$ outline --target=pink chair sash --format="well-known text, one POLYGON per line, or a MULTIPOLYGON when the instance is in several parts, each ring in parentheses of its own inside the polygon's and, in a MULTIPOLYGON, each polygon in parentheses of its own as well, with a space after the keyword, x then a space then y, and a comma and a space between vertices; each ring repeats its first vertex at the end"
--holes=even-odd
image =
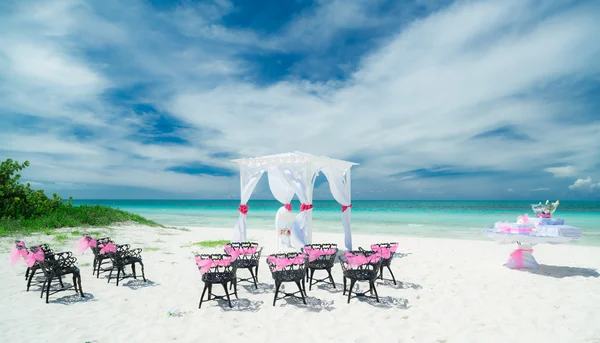
POLYGON ((82 254, 90 247, 96 247, 97 245, 97 240, 92 237, 88 234, 84 234, 82 238, 76 243, 76 247, 77 247, 79 253, 82 254))
POLYGON ((19 260, 21 257, 24 258, 27 256, 28 252, 24 242, 22 241, 16 242, 18 243, 13 244, 12 249, 10 253, 10 265, 11 267, 15 265, 19 260))
POLYGON ((292 211, 292 206, 289 202, 288 204, 285 204, 284 206, 287 211, 292 211))
POLYGON ((398 243, 393 243, 389 248, 381 246, 379 246, 376 244, 371 245, 371 250, 372 250, 381 254, 382 258, 387 259, 388 259, 393 256, 393 255, 396 251, 398 246, 398 243))
POLYGON ((246 215, 247 215, 249 207, 248 206, 244 204, 240 204, 238 208, 238 210, 241 214, 246 215))
POLYGON ((234 248, 229 245, 225 245, 224 249, 227 254, 231 256, 234 260, 238 258, 238 256, 243 255, 252 255, 256 253, 258 247, 257 246, 253 246, 248 248, 234 248))
POLYGON ((350 268, 355 268, 366 264, 373 263, 377 263, 382 257, 382 256, 379 252, 369 256, 367 256, 363 254, 354 255, 353 253, 347 252, 344 255, 348 264, 350 268))
POLYGON ((195 259, 196 263, 200 268, 200 273, 201 275, 209 271, 211 268, 216 267, 224 267, 228 266, 234 261, 233 257, 226 258, 218 260, 208 259, 203 259, 198 256, 195 256, 195 259))
POLYGON ((36 261, 43 261, 45 256, 43 251, 41 248, 37 247, 37 251, 33 252, 29 252, 25 258, 25 262, 26 264, 29 268, 33 267, 36 261))
POLYGON ((533 252, 533 249, 524 249, 520 248, 510 253, 510 258, 514 261, 515 265, 515 269, 520 269, 524 268, 523 253, 524 252, 533 252))
POLYGON ((110 242, 105 245, 100 244, 99 248, 100 247, 101 248, 100 253, 101 254, 111 253, 115 253, 117 252, 117 248, 115 244, 110 242))
POLYGON ((276 266, 274 270, 277 271, 283 270, 285 268, 290 265, 300 265, 304 263, 306 258, 306 254, 300 254, 295 257, 292 258, 288 258, 271 256, 268 257, 268 261, 272 263, 272 264, 276 266))
POLYGON ((307 210, 311 210, 313 209, 313 205, 311 204, 301 204, 300 211, 301 212, 307 210))
POLYGON ((336 253, 336 249, 332 248, 327 250, 315 249, 309 247, 305 247, 304 250, 308 255, 310 263, 311 262, 317 259, 322 256, 327 255, 332 255, 336 253))

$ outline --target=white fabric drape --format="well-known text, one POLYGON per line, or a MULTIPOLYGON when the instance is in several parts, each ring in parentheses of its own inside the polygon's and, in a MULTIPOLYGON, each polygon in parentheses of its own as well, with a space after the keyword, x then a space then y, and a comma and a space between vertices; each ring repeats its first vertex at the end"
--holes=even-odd
MULTIPOLYGON (((330 166, 325 166, 321 170, 327 178, 331 192, 336 201, 343 206, 351 206, 350 197, 350 189, 347 185, 345 172, 347 171, 337 169, 330 166)), ((342 221, 345 237, 345 245, 348 250, 352 250, 351 223, 351 208, 349 207, 344 211, 342 211, 342 221)))
MULTIPOLYGON (((251 195, 264 172, 264 169, 260 168, 253 168, 242 165, 240 167, 241 196, 240 205, 246 205, 251 195)), ((237 222, 235 226, 233 235, 232 242, 242 242, 246 241, 246 230, 247 232, 246 214, 240 212, 237 222)))
MULTIPOLYGON (((315 176, 315 171, 313 165, 307 164, 295 168, 291 167, 282 170, 284 176, 302 204, 312 205, 312 199, 315 176)), ((312 210, 306 210, 300 212, 292 224, 292 246, 298 249, 308 243, 307 223, 311 220, 312 210)))
POLYGON ((295 193, 293 188, 290 185, 283 174, 282 167, 275 166, 271 166, 268 170, 268 180, 270 189, 275 199, 284 205, 278 209, 275 218, 275 228, 280 229, 279 221, 282 212, 289 212, 285 205, 290 203, 295 193))

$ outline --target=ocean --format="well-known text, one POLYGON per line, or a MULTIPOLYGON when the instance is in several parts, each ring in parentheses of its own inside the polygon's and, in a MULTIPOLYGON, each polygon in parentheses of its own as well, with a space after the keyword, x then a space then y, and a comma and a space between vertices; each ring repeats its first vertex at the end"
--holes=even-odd
MULTIPOLYGON (((486 228, 491 228, 498 221, 508 221, 515 222, 518 216, 527 213, 533 217, 532 204, 540 201, 375 201, 357 200, 352 202, 352 229, 354 233, 396 234, 424 237, 471 239, 483 240, 488 239, 479 230, 486 228)), ((73 205, 103 205, 121 209, 138 214, 167 226, 205 226, 231 230, 235 224, 238 216, 238 201, 230 200, 74 200, 73 205)), ((600 245, 600 201, 562 201, 553 217, 564 219, 566 224, 581 227, 583 231, 583 238, 569 244, 590 245, 600 245)), ((340 205, 334 201, 317 201, 313 202, 313 231, 342 232, 340 205)), ((267 229, 274 228, 274 216, 280 205, 277 201, 263 200, 252 200, 248 203, 249 209, 247 221, 249 231, 254 228, 267 229)), ((299 202, 292 202, 294 212, 298 211, 300 206, 299 202)))

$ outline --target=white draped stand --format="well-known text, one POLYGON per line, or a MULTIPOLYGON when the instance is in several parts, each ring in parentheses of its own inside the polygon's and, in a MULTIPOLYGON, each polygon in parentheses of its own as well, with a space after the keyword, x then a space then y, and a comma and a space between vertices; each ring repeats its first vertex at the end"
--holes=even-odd
POLYGON ((280 237, 280 248, 293 248, 298 250, 306 244, 312 243, 312 230, 313 192, 315 180, 319 173, 323 172, 327 179, 334 199, 341 205, 342 224, 345 237, 344 241, 347 249, 352 250, 351 227, 351 177, 350 170, 356 163, 312 155, 300 152, 289 153, 252 158, 233 160, 240 165, 241 200, 239 208, 240 214, 234 232, 232 242, 239 242, 246 241, 246 233, 247 229, 246 216, 249 211, 247 203, 256 185, 264 173, 268 173, 269 186, 275 198, 283 205, 278 211, 276 217, 276 228, 279 235, 281 231, 281 226, 278 220, 282 212, 291 212, 291 199, 296 195, 302 204, 299 213, 288 228, 284 231, 284 237, 280 237), (291 232, 287 235, 287 229, 291 232))

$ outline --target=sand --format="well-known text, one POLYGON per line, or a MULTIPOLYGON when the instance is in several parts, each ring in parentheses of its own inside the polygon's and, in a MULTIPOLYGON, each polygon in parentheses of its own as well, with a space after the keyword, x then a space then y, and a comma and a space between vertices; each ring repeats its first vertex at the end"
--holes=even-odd
MULTIPOLYGON (((294 300, 281 300, 273 307, 274 284, 263 257, 260 265, 258 290, 247 284, 239 284, 239 300, 233 300, 234 309, 230 309, 225 302, 205 302, 200 310, 198 304, 203 285, 192 252, 222 252, 220 248, 202 249, 188 244, 197 241, 229 238, 232 230, 204 228, 168 229, 129 225, 102 230, 118 242, 142 248, 148 282, 126 278, 118 288, 114 282, 92 276, 92 254, 89 250, 77 257, 82 273, 82 285, 86 298, 80 298, 71 290, 51 295, 49 305, 39 296, 38 285, 26 293, 23 262, 11 268, 7 260, 11 239, 2 239, 4 262, 0 263, 0 341, 71 342, 194 342, 206 341, 239 342, 495 342, 600 342, 600 279, 597 271, 600 267, 600 247, 568 245, 553 246, 545 245, 536 246, 534 255, 542 266, 537 272, 511 270, 502 266, 514 247, 491 242, 420 238, 386 235, 354 235, 355 246, 368 247, 371 243, 398 241, 400 257, 393 260, 392 268, 399 282, 396 286, 388 282, 379 282, 377 287, 382 303, 354 298, 348 305, 341 289, 341 268, 337 263, 333 271, 338 289, 319 284, 309 292, 308 306, 294 300), (180 308, 181 316, 169 316, 168 311, 180 308)), ((65 229, 68 239, 61 244, 49 236, 25 237, 27 244, 47 242, 57 249, 75 251, 74 244, 80 237, 67 234, 73 229, 65 229)), ((276 239, 274 231, 251 229, 248 238, 265 246, 264 256, 275 251, 276 239)), ((343 246, 343 235, 315 232, 313 242, 333 242, 343 246)))

